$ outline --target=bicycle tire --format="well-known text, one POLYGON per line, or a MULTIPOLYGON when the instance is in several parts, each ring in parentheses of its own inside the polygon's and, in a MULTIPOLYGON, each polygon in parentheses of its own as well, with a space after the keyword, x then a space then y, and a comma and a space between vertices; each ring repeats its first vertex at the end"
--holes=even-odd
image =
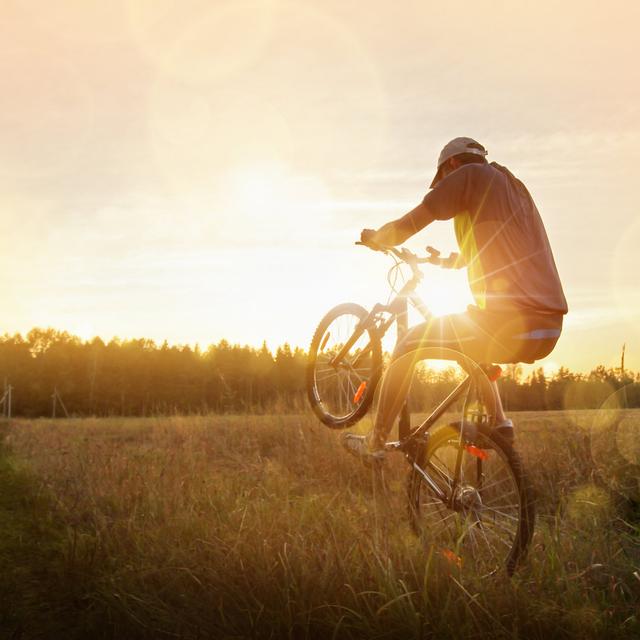
POLYGON ((373 400, 382 369, 382 349, 380 339, 374 327, 370 327, 358 340, 348 353, 352 361, 357 357, 364 358, 363 366, 356 370, 350 367, 349 362, 339 368, 328 364, 329 360, 352 335, 356 325, 368 315, 368 311, 356 303, 344 303, 333 308, 322 318, 313 336, 309 352, 306 376, 307 397, 315 414, 323 424, 333 429, 343 429, 356 423, 366 414, 373 400), (369 345, 369 357, 363 350, 369 345))
MULTIPOLYGON (((479 468, 478 460, 485 464, 492 458, 508 471, 508 476, 493 484, 494 490, 489 492, 490 484, 481 489, 465 480, 456 491, 468 504, 475 503, 471 508, 457 510, 437 500, 434 493, 415 468, 410 471, 408 485, 409 515, 414 532, 425 539, 450 562, 457 564, 460 569, 471 566, 478 575, 492 575, 502 567, 510 576, 525 556, 533 534, 535 523, 535 507, 532 490, 519 456, 510 443, 486 425, 479 425, 474 443, 463 444, 464 448, 471 447, 467 462, 479 468), (488 493, 494 493, 498 500, 510 500, 509 496, 515 494, 518 498, 517 516, 511 504, 496 504, 488 493), (511 482, 510 492, 495 489, 507 480, 511 482), (441 529, 427 529, 446 523, 441 529), (497 547, 492 546, 492 539, 496 541, 497 547), (425 498, 433 498, 430 503, 425 498), (485 514, 483 521, 480 514, 485 514)), ((446 425, 429 434, 426 444, 422 444, 414 462, 423 469, 428 468, 432 470, 447 467, 441 456, 445 446, 454 449, 460 441, 459 430, 446 425), (433 462, 439 452, 437 465, 433 462)), ((442 478, 442 489, 447 482, 442 478)))

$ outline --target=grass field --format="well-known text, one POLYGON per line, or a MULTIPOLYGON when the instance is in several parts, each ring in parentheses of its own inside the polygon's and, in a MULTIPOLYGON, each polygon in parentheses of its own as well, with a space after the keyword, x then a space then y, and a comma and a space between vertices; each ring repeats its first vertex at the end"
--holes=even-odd
POLYGON ((528 560, 512 580, 503 575, 487 579, 457 575, 443 559, 423 552, 409 528, 405 500, 406 463, 399 457, 388 465, 385 488, 338 447, 337 436, 308 416, 226 416, 185 418, 15 421, 3 426, 0 459, 0 638, 281 638, 411 638, 415 637, 636 638, 640 633, 640 512, 621 493, 638 501, 640 412, 618 415, 614 424, 595 412, 515 414, 521 452, 537 493, 539 518, 528 560))

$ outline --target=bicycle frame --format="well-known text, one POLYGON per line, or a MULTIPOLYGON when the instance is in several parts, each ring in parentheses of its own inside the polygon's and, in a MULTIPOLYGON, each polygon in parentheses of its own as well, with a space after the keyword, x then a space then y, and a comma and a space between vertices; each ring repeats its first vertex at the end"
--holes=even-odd
MULTIPOLYGON (((533 505, 527 496, 524 475, 516 453, 493 431, 495 417, 500 407, 495 388, 490 385, 500 374, 500 366, 474 362, 460 342, 450 341, 457 348, 449 348, 447 340, 416 340, 416 344, 399 343, 407 338, 409 305, 413 306, 428 323, 433 316, 415 290, 423 277, 418 265, 428 262, 446 268, 455 268, 457 257, 438 258, 439 253, 427 246, 430 257, 419 257, 408 250, 366 245, 396 257, 396 267, 403 263, 410 267, 413 275, 398 291, 392 283, 393 294, 386 304, 377 303, 368 311, 352 303, 341 305, 331 310, 319 324, 313 337, 308 381, 311 405, 323 422, 333 428, 343 428, 361 419, 374 401, 377 384, 382 385, 378 419, 396 414, 399 403, 403 406, 399 413, 398 440, 384 442, 384 451, 401 451, 410 466, 409 500, 412 526, 418 533, 434 514, 438 521, 442 505, 455 514, 451 542, 456 549, 469 529, 472 546, 484 540, 492 558, 503 555, 494 545, 505 543, 509 551, 505 562, 510 575, 530 541, 535 514, 533 505), (466 374, 452 389, 448 384, 429 391, 423 398, 429 400, 430 413, 417 427, 411 428, 408 401, 408 376, 418 361, 434 360, 456 361, 466 374), (325 401, 317 389, 316 367, 321 351, 323 355, 322 365, 329 383, 327 399, 336 387, 340 394, 338 411, 315 406, 325 401), (396 355, 382 378, 381 341, 395 321, 397 328, 396 355), (501 504, 504 472, 511 481, 512 504, 501 504), (441 391, 448 395, 433 408, 434 394, 441 391), (350 320, 346 323, 332 325, 343 317, 356 318, 355 328, 350 320), (331 335, 333 342, 323 352, 331 335), (496 469, 500 472, 499 481, 495 481, 496 469), (341 414, 345 400, 347 413, 341 414), (497 483, 501 489, 490 490, 497 483), (393 398, 401 389, 403 395, 393 398)), ((445 549, 443 553, 450 554, 461 563, 456 550, 445 549)), ((344 445, 354 453, 363 453, 348 442, 344 445)))
MULTIPOLYGON (((399 432, 399 440, 386 443, 385 447, 386 451, 403 451, 409 463, 419 474, 443 503, 448 503, 452 500, 459 481, 463 447, 459 446, 456 462, 456 468, 450 496, 446 495, 424 469, 417 464, 418 450, 421 445, 425 445, 428 430, 438 421, 451 405, 455 402, 464 394, 469 392, 472 384, 472 375, 469 375, 459 383, 454 389, 431 413, 421 424, 412 431, 409 430, 405 437, 399 432)), ((460 446, 465 435, 467 425, 463 423, 460 433, 460 446)), ((466 435, 472 437, 473 433, 467 433, 466 435)))
POLYGON ((389 276, 402 262, 408 265, 414 275, 398 288, 389 277, 392 290, 388 303, 366 308, 351 302, 333 307, 319 323, 312 339, 307 374, 307 391, 312 408, 321 421, 332 429, 346 428, 362 419, 379 397, 375 426, 369 437, 348 433, 342 442, 347 450, 381 472, 379 463, 385 452, 401 451, 409 466, 408 498, 410 522, 415 534, 429 533, 424 542, 461 568, 463 560, 492 576, 502 566, 511 575, 530 544, 535 520, 535 508, 521 460, 509 441, 510 434, 496 430, 496 415, 501 416, 499 398, 494 382, 500 376, 500 367, 483 359, 482 351, 465 342, 471 337, 450 335, 446 321, 425 332, 432 316, 415 290, 423 278, 418 265, 426 262, 446 268, 458 267, 456 253, 442 259, 434 249, 427 247, 430 256, 421 257, 404 248, 365 245, 397 257, 389 276), (435 360, 457 362, 463 372, 461 377, 442 376, 430 384, 431 374, 415 366, 435 360), (382 339, 395 321, 397 328, 397 345, 384 377, 382 339), (427 406, 429 415, 410 423, 408 396, 427 406), (414 306, 427 323, 409 330, 408 305, 414 306), (397 440, 378 443, 378 438, 389 433, 394 417, 399 416, 397 440), (419 386, 410 377, 416 369, 419 373, 419 386), (367 451, 372 438, 377 450, 367 451))
MULTIPOLYGON (((468 374, 417 428, 411 431, 408 401, 404 404, 399 417, 398 431, 399 441, 385 443, 387 451, 399 450, 404 452, 410 465, 414 468, 442 502, 451 505, 459 481, 463 450, 462 442, 465 436, 473 440, 474 433, 464 433, 473 425, 462 423, 460 431, 460 438, 452 487, 449 495, 445 494, 427 472, 417 464, 418 449, 420 445, 425 443, 427 432, 460 397, 470 392, 473 384, 473 374, 468 374)), ((354 333, 355 339, 349 340, 344 349, 336 355, 335 360, 339 361, 365 330, 375 324, 380 339, 384 336, 393 323, 397 321, 397 343, 399 343, 408 330, 408 304, 411 303, 428 322, 432 315, 415 290, 421 280, 422 274, 415 268, 413 276, 388 305, 376 304, 368 315, 354 333), (390 317, 383 324, 376 325, 376 319, 383 313, 389 313, 390 317)), ((366 354, 368 344, 362 351, 366 354)), ((352 365, 357 365, 358 357, 352 365)), ((463 416, 467 412, 463 407, 463 416)), ((483 465, 480 458, 478 464, 483 465)))
MULTIPOLYGON (((424 276, 417 265, 423 262, 432 262, 432 259, 421 259, 407 251, 402 253, 390 248, 389 250, 406 262, 412 270, 412 276, 388 304, 377 303, 365 318, 358 323, 352 335, 330 362, 333 366, 345 366, 356 368, 360 355, 349 365, 344 365, 342 361, 351 348, 365 331, 374 330, 377 338, 382 339, 393 323, 397 321, 397 345, 408 331, 408 308, 409 302, 428 321, 432 316, 424 302, 415 291, 424 276), (390 314, 386 320, 381 320, 384 313, 390 314)), ((385 449, 389 451, 399 450, 404 452, 410 465, 414 468, 434 492, 438 498, 451 506, 460 476, 463 449, 463 438, 473 439, 473 433, 464 433, 474 427, 472 423, 462 423, 454 477, 450 495, 446 495, 424 469, 416 463, 420 446, 425 444, 428 430, 436 423, 453 403, 466 393, 467 397, 472 388, 474 375, 469 373, 417 428, 411 431, 408 401, 404 404, 400 413, 398 429, 399 440, 386 443, 385 449)), ((362 350, 361 355, 367 354, 370 342, 362 350)), ((463 418, 466 413, 466 398, 463 407, 463 418)), ((481 469, 482 460, 477 459, 481 469)))
MULTIPOLYGON (((412 277, 388 304, 376 303, 370 313, 356 327, 351 337, 329 363, 332 365, 337 366, 364 332, 374 327, 377 335, 381 340, 393 323, 397 322, 397 345, 408 331, 408 302, 428 321, 433 315, 415 290, 422 279, 422 274, 415 264, 410 264, 412 271, 412 277), (384 312, 391 315, 385 321, 381 321, 381 316, 384 312)), ((399 421, 399 432, 401 440, 409 436, 410 426, 408 405, 406 402, 401 411, 399 421)), ((355 368, 360 360, 358 356, 349 367, 355 368)), ((362 349, 362 354, 366 354, 371 344, 369 343, 362 349)))

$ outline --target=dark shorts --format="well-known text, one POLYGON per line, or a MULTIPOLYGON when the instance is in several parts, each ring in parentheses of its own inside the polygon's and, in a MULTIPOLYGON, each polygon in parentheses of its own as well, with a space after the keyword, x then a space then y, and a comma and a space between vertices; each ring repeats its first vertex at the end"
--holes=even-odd
MULTIPOLYGON (((418 348, 431 347, 450 349, 461 352, 479 363, 531 363, 548 355, 553 349, 561 333, 563 319, 562 315, 514 311, 489 311, 470 306, 466 313, 443 316, 418 325, 410 329, 396 348, 393 355, 394 359, 418 348)), ((442 359, 451 359, 451 354, 443 353, 442 359)))

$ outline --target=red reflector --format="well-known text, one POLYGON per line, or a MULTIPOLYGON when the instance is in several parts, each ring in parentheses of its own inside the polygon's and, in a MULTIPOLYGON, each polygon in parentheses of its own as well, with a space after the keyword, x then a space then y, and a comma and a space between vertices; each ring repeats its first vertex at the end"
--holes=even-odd
POLYGON ((359 403, 366 389, 367 382, 363 381, 359 386, 354 396, 353 400, 354 404, 355 404, 359 403))
POLYGON ((494 365, 488 369, 487 374, 488 377, 490 381, 495 381, 501 376, 502 370, 500 366, 498 365, 494 365))
POLYGON ((451 563, 456 565, 459 569, 462 565, 462 559, 456 554, 452 551, 448 549, 443 549, 441 552, 444 557, 451 563))
POLYGON ((472 455, 482 460, 488 459, 488 454, 483 450, 473 445, 465 445, 466 451, 472 455))

